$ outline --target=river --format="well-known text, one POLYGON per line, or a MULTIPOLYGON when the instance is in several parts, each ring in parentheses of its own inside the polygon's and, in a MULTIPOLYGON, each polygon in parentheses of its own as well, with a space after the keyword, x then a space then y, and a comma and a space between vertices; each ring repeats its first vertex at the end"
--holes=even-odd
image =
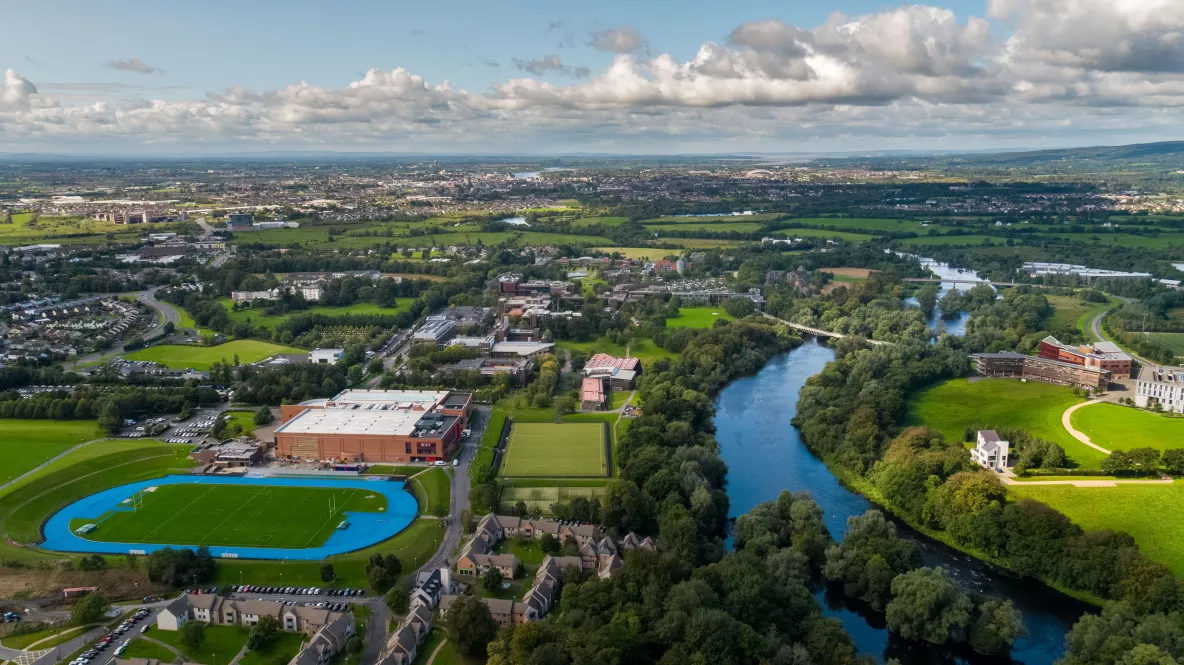
MULTIPOLYGON (((845 534, 847 517, 864 514, 873 505, 863 497, 843 487, 823 464, 806 448, 792 424, 799 393, 807 378, 821 371, 835 355, 828 347, 811 338, 807 343, 770 361, 758 374, 738 379, 727 386, 716 399, 715 423, 722 456, 729 468, 728 492, 733 516, 743 514, 759 503, 773 499, 783 490, 808 491, 824 512, 826 526, 837 540, 845 534)), ((919 541, 926 566, 943 566, 968 590, 1009 598, 1021 612, 1029 637, 1017 642, 1012 654, 1013 661, 1033 665, 1050 665, 1062 655, 1065 633, 1087 607, 1030 580, 1018 580, 898 524, 898 532, 919 541)), ((1001 663, 1000 659, 979 656, 965 649, 955 649, 911 643, 888 635, 883 615, 849 600, 830 588, 816 592, 826 614, 839 619, 854 641, 859 652, 873 656, 878 663, 894 657, 906 665, 1001 663)))

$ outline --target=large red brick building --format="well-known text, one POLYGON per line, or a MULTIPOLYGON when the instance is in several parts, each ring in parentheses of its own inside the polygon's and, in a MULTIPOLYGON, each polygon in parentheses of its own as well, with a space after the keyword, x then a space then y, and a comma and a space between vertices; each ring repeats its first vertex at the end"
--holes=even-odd
POLYGON ((1109 371, 1113 379, 1131 378, 1132 357, 1124 352, 1115 344, 1108 342, 1099 342, 1083 345, 1067 345, 1060 342, 1054 337, 1048 336, 1041 341, 1039 355, 1042 358, 1078 365, 1090 368, 1109 371))
POLYGON ((472 410, 472 396, 467 393, 366 390, 348 390, 328 400, 313 400, 297 405, 284 405, 281 409, 282 424, 274 431, 277 457, 310 460, 386 463, 405 463, 413 461, 435 461, 450 456, 468 423, 472 410))

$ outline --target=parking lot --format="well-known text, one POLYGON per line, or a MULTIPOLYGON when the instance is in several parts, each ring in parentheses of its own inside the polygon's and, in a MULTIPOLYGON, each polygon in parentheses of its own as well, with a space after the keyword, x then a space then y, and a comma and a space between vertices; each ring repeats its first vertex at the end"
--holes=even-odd
MULTIPOLYGON (((365 593, 363 589, 334 589, 310 587, 285 587, 242 585, 234 587, 231 597, 238 599, 272 600, 294 606, 316 607, 336 611, 348 611, 352 609, 353 603, 364 599, 365 593)), ((189 593, 215 593, 217 589, 192 589, 189 593)))
POLYGON ((137 630, 141 632, 150 624, 150 616, 152 612, 146 608, 140 608, 134 614, 113 630, 100 638, 91 648, 84 652, 81 656, 70 662, 70 665, 85 665, 97 660, 109 661, 112 657, 120 657, 134 634, 130 635, 125 639, 124 636, 137 630))

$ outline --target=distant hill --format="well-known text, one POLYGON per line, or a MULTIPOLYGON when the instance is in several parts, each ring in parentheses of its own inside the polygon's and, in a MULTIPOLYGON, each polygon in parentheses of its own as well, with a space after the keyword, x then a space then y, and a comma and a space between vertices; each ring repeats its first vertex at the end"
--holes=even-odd
POLYGON ((1028 151, 922 155, 873 156, 818 159, 813 163, 821 165, 848 166, 855 164, 876 168, 958 170, 1021 170, 1038 169, 1042 172, 1056 173, 1073 172, 1077 173, 1126 170, 1150 173, 1184 169, 1184 140, 1119 146, 1104 146, 1028 151))

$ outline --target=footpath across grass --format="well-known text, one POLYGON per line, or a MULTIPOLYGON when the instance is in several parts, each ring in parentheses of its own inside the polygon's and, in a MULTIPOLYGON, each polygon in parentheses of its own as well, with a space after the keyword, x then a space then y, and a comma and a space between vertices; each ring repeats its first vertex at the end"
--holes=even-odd
POLYGON ((950 379, 913 394, 908 402, 907 425, 924 425, 939 430, 948 442, 963 441, 965 429, 1021 428, 1036 436, 1059 444, 1065 451, 1068 460, 1078 468, 1098 469, 1105 455, 1085 445, 1070 435, 1060 422, 1064 411, 1085 399, 1074 395, 1069 388, 1034 381, 1024 382, 1014 379, 987 379, 971 382, 966 379, 950 379))
POLYGON ((239 665, 275 665, 279 663, 287 664, 299 651, 300 645, 309 639, 304 633, 297 633, 281 632, 264 648, 258 651, 248 651, 239 662, 239 665))
POLYGON ((24 649, 35 643, 46 641, 38 645, 37 649, 49 648, 78 636, 88 626, 81 626, 65 627, 59 626, 20 635, 10 635, 0 640, 0 645, 14 649, 24 649), (60 641, 46 640, 55 636, 59 637, 60 641))
MULTIPOLYGON (((129 644, 123 656, 124 659, 142 658, 159 660, 162 663, 170 663, 177 658, 175 654, 164 647, 144 639, 134 639, 129 644)), ((163 632, 152 629, 145 635, 156 640, 156 632, 163 632)))
POLYGON ((1133 536, 1141 552, 1154 561, 1164 564, 1177 576, 1184 576, 1184 483, 1176 482, 1169 484, 1121 484, 1114 487, 1095 487, 1079 488, 1068 485, 1038 485, 1008 486, 1009 493, 1017 497, 1030 497, 1055 508, 1084 529, 1124 531, 1133 536))
POLYGON ((156 362, 173 369, 192 368, 196 370, 206 370, 216 362, 223 361, 231 364, 237 355, 240 364, 253 363, 281 353, 299 354, 307 352, 299 349, 257 340, 234 340, 216 346, 182 345, 158 345, 135 351, 124 356, 128 360, 140 360, 156 362))
POLYGON ((1071 421, 1075 428, 1088 435, 1093 443, 1109 450, 1128 450, 1141 447, 1149 447, 1161 451, 1171 448, 1184 448, 1184 417, 1163 415, 1107 403, 1098 403, 1079 409, 1072 414, 1071 421))
POLYGON ((103 436, 94 420, 69 420, 65 421, 12 419, 0 419, 0 471, 0 484, 8 482, 76 445, 103 436))

